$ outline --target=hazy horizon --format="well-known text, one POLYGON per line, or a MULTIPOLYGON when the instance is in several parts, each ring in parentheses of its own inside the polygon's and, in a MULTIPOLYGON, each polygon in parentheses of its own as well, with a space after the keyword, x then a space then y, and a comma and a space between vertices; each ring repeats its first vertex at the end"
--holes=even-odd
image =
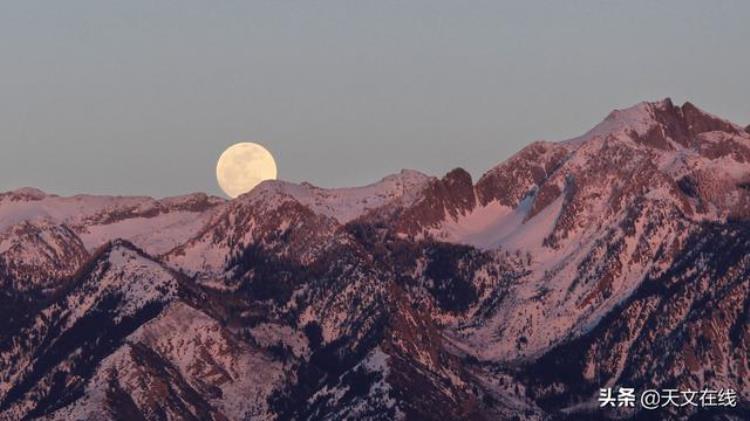
POLYGON ((220 195, 214 172, 216 161, 225 147, 240 141, 255 141, 267 147, 276 158, 280 179, 329 187, 365 185, 406 167, 439 177, 454 167, 466 168, 474 178, 535 140, 562 140, 580 135, 602 120, 610 110, 669 97, 680 104, 686 101, 745 127, 750 121, 749 55, 745 53, 750 35, 750 2, 730 1, 709 4, 697 1, 621 2, 578 1, 548 4, 434 1, 359 3, 222 2, 214 5, 195 1, 107 3, 79 0, 62 3, 15 3, 5 7, 0 18, 0 34, 5 42, 0 60, 3 70, 0 116, 0 192, 28 186, 63 195, 82 193, 168 197, 197 191, 220 195))

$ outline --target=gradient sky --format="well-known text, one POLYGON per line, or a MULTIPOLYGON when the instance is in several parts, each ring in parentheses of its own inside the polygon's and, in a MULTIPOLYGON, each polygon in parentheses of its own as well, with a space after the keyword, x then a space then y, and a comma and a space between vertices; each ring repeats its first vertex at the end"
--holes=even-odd
POLYGON ((597 123, 612 109, 669 96, 676 102, 691 101, 700 107, 744 125, 750 123, 750 3, 746 1, 435 1, 145 1, 25 1, 2 2, 0 11, 0 192, 29 185, 60 194, 86 193, 169 195, 198 191, 220 194, 214 176, 215 162, 225 147, 243 139, 261 142, 276 156, 280 178, 328 186, 363 185, 406 167, 438 176, 460 165, 476 177, 535 139, 557 140, 579 135, 597 123))

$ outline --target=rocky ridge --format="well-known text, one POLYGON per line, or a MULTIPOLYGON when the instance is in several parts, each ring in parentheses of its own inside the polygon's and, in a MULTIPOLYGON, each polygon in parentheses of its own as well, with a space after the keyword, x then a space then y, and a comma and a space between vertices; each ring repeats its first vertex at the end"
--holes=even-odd
MULTIPOLYGON (((624 385, 635 387, 732 388, 738 392, 739 405, 702 415, 741 418, 748 415, 748 388, 750 205, 750 132, 687 103, 678 107, 668 99, 613 112, 583 136, 562 142, 534 142, 475 181, 461 168, 437 178, 407 170, 362 188, 324 189, 307 184, 268 182, 231 202, 199 194, 164 200, 83 196, 63 198, 27 188, 0 195, 0 275, 4 315, 11 320, 0 332, 0 418, 102 419, 511 419, 649 417, 643 411, 596 411, 597 388, 624 385)), ((699 414, 694 407, 657 414, 679 418, 699 414)))

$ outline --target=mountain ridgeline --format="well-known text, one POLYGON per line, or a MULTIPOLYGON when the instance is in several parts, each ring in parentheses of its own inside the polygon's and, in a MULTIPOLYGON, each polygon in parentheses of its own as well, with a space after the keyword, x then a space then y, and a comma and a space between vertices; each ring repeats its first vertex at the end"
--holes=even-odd
POLYGON ((0 194, 0 345, 0 419, 86 420, 91 419, 199 420, 478 419, 746 419, 750 417, 750 131, 686 103, 679 107, 667 99, 614 111, 584 136, 559 142, 535 142, 474 180, 460 168, 438 178, 407 169, 364 187, 332 189, 270 180, 232 201, 199 194, 156 200, 148 197, 58 196, 27 188, 0 194), (734 389, 738 405, 707 410, 692 406, 645 410, 641 408, 599 408, 598 389, 619 386, 647 389, 734 389))

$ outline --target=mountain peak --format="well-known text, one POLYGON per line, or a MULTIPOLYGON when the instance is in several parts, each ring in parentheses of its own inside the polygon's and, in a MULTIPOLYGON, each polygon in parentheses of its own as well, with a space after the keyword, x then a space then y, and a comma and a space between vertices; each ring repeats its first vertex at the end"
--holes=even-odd
POLYGON ((10 197, 14 201, 35 201, 44 199, 47 195, 45 192, 39 189, 31 187, 24 187, 2 194, 0 194, 0 198, 6 195, 10 197))
POLYGON ((263 182, 250 192, 240 196, 240 200, 254 201, 263 198, 263 203, 275 203, 279 200, 293 199, 317 213, 334 218, 341 223, 346 223, 364 214, 373 209, 378 208, 388 203, 401 200, 408 201, 414 200, 419 192, 433 178, 418 171, 404 169, 398 173, 389 175, 376 182, 366 185, 357 187, 329 188, 318 187, 308 182, 295 183, 279 180, 268 180, 263 182))
POLYGON ((402 169, 397 173, 391 174, 386 176, 382 178, 379 182, 384 182, 392 180, 400 180, 404 182, 423 182, 429 180, 431 177, 419 171, 411 169, 402 169))
POLYGON ((443 178, 444 182, 464 184, 471 186, 472 184, 472 178, 470 174, 464 169, 460 167, 457 167, 448 172, 443 178))
POLYGON ((679 109, 682 115, 683 121, 691 135, 695 135, 706 132, 713 131, 720 131, 739 134, 742 132, 742 128, 726 120, 705 111, 697 107, 690 102, 685 102, 679 109))
POLYGON ((90 260, 94 262, 103 261, 107 261, 111 264, 117 263, 117 265, 121 265, 124 256, 128 256, 129 260, 135 258, 145 258, 152 259, 144 251, 128 240, 120 238, 116 238, 103 244, 91 253, 90 260))
POLYGON ((103 248, 106 252, 110 252, 114 250, 127 250, 141 252, 141 250, 131 242, 125 239, 117 238, 110 241, 103 246, 103 248))
POLYGON ((720 131, 733 135, 745 135, 742 128, 726 120, 722 119, 699 108, 689 101, 680 106, 674 105, 670 97, 661 100, 652 102, 644 101, 627 108, 614 110, 600 123, 583 135, 575 138, 563 141, 563 144, 576 146, 591 141, 609 138, 626 139, 631 140, 637 143, 663 150, 672 150, 684 147, 694 147, 699 142, 698 135, 708 132, 720 131))

